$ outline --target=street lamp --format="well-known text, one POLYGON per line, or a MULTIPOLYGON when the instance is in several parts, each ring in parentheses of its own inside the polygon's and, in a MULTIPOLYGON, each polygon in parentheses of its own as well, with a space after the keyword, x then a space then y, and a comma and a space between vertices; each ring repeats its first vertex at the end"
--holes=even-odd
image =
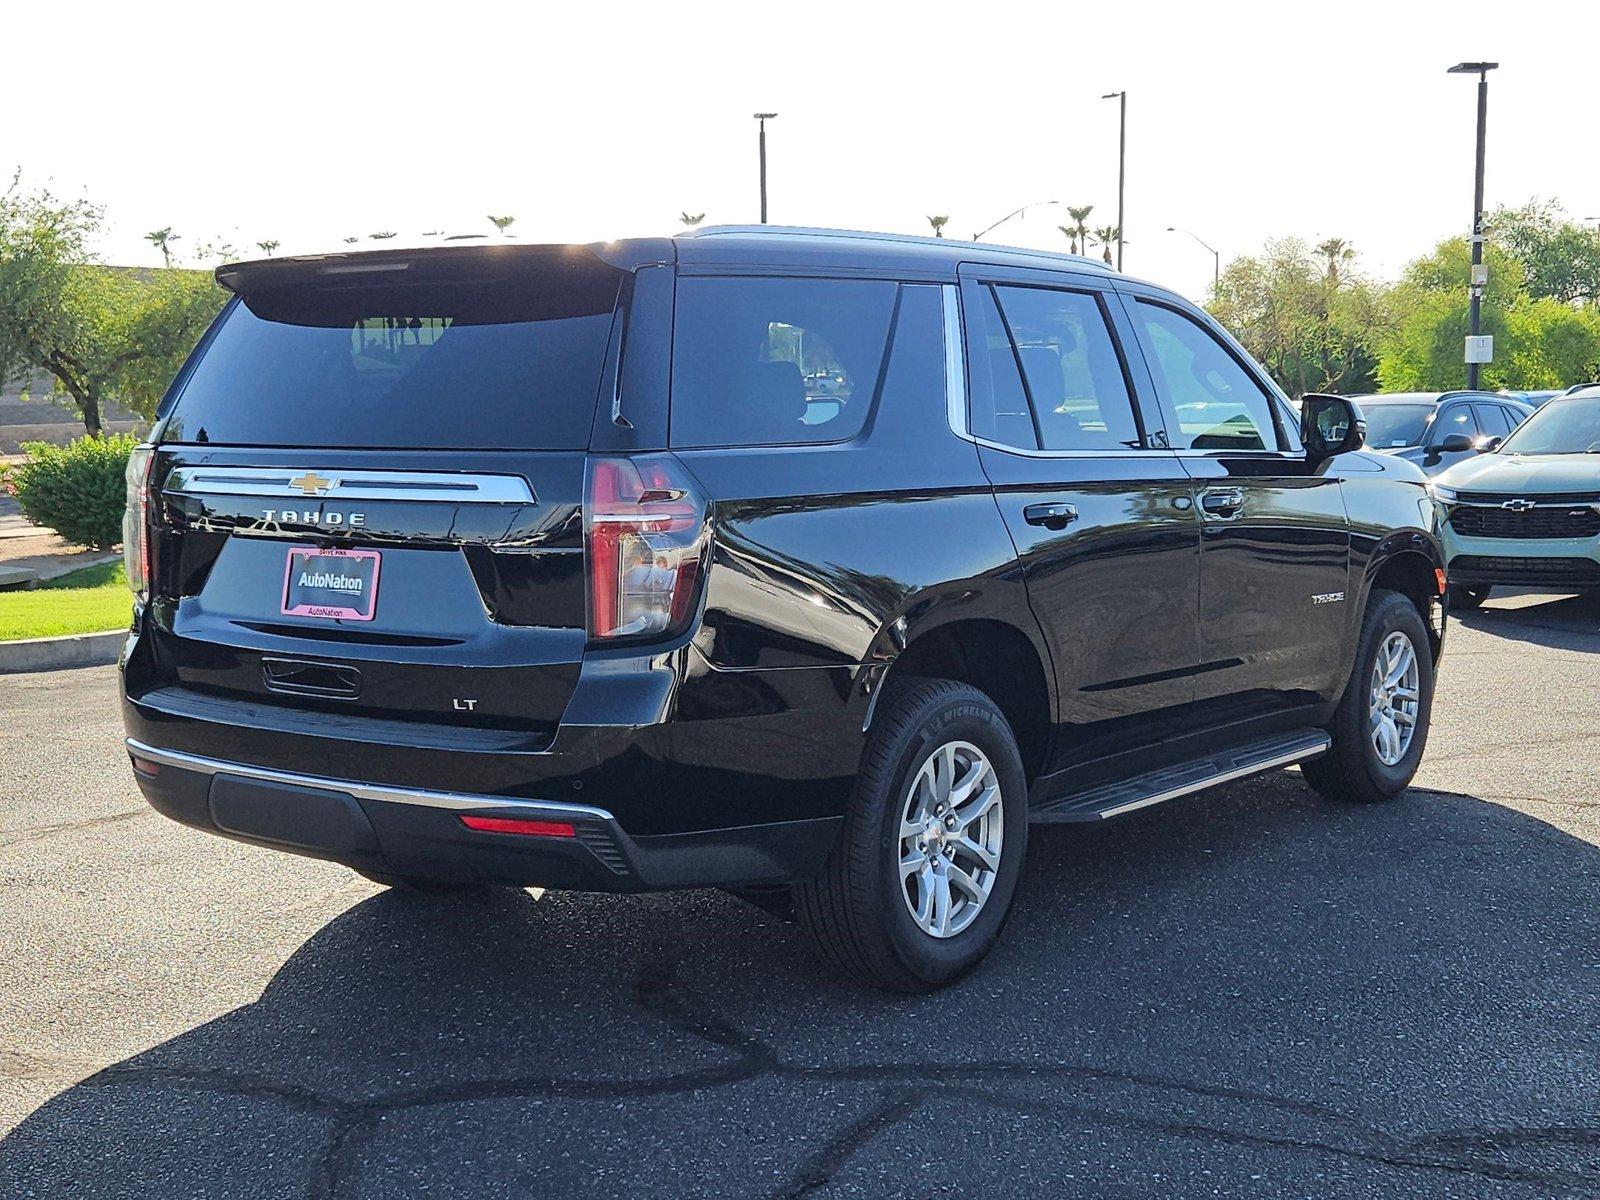
POLYGON ((1180 232, 1185 233, 1207 250, 1213 254, 1214 262, 1214 277, 1213 290, 1214 296, 1219 289, 1220 279, 1220 255, 1218 251, 1193 231, 1178 227, 1167 227, 1166 232, 1180 232))
POLYGON ((774 112, 754 113, 754 118, 758 120, 760 219, 761 224, 768 224, 767 185, 767 159, 765 125, 765 120, 775 118, 778 114, 774 112))
POLYGON ((1117 270, 1121 272, 1123 263, 1125 176, 1126 126, 1126 91, 1120 91, 1102 95, 1102 99, 1119 99, 1119 161, 1118 184, 1117 229, 1117 270))
POLYGON ((976 242, 999 226, 1033 208, 1056 205, 1061 202, 1054 200, 1048 200, 1024 205, 1012 211, 981 231, 973 235, 971 240, 976 242))
POLYGON ((1469 279, 1470 335, 1466 345, 1467 387, 1472 390, 1478 389, 1481 361, 1492 361, 1492 344, 1487 346, 1480 340, 1481 322, 1481 300, 1486 280, 1486 271, 1482 265, 1483 235, 1483 204, 1487 99, 1487 73, 1500 65, 1493 62, 1462 62, 1448 69, 1447 73, 1476 74, 1478 78, 1474 206, 1471 245, 1471 271, 1469 279))

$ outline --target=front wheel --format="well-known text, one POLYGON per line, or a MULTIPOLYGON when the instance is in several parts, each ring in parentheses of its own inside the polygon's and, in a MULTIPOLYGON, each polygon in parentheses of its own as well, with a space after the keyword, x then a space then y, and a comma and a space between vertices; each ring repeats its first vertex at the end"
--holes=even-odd
POLYGON ((840 840, 821 876, 795 885, 795 913, 825 957, 840 969, 886 989, 918 993, 949 984, 973 968, 996 942, 1013 903, 1027 840, 1026 781, 1015 737, 997 706, 982 692, 954 681, 918 679, 889 693, 869 738, 840 840))
POLYGON ((1321 793, 1335 799, 1371 803, 1391 798, 1407 788, 1421 761, 1430 723, 1435 678, 1427 630, 1419 612, 1406 596, 1386 591, 1373 591, 1363 622, 1354 668, 1329 729, 1333 745, 1325 755, 1302 764, 1305 779, 1321 793))
POLYGON ((1491 590, 1488 586, 1474 588, 1452 584, 1448 590, 1448 601, 1450 609, 1464 611, 1478 608, 1489 598, 1491 590))

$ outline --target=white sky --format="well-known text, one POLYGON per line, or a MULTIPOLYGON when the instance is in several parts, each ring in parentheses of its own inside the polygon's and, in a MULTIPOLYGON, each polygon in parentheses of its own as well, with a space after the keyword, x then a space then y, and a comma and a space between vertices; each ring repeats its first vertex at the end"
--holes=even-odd
MULTIPOLYGON (((1021 204, 1044 199, 1095 206, 1091 227, 1115 223, 1117 106, 1101 93, 1129 90, 1126 269, 1199 297, 1211 277, 1210 255, 1166 226, 1188 226, 1229 256, 1257 249, 1267 236, 1347 237, 1381 276, 1470 222, 1475 81, 1444 72, 1459 59, 1491 59, 1487 206, 1556 197, 1574 217, 1600 216, 1600 157, 1595 151, 1600 1, 1410 3, 1406 0, 1053 4, 758 3, 510 5, 475 3, 146 3, 28 5, 5 13, 7 111, 0 119, 0 167, 66 195, 86 194, 109 210, 103 257, 122 264, 160 261, 142 233, 170 224, 186 241, 222 238, 241 248, 275 237, 283 249, 328 249, 349 233, 489 230, 484 214, 515 214, 521 240, 565 241, 672 232, 680 209, 707 212, 706 224, 757 219, 755 110, 781 113, 768 127, 772 221, 927 233, 926 214, 949 213, 951 234, 966 236, 1021 204)), ((1065 209, 1039 209, 989 239, 1064 249, 1065 209)))

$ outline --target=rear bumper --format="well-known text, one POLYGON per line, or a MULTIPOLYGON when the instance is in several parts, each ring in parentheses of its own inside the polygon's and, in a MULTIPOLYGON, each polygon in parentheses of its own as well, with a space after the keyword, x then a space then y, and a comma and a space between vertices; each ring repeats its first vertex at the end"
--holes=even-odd
POLYGON ((181 823, 222 836, 383 873, 470 882, 620 892, 777 881, 811 874, 819 870, 836 837, 842 817, 823 817, 677 834, 630 836, 608 810, 572 803, 423 789, 301 774, 164 749, 129 738, 127 745, 139 787, 154 809, 181 823), (573 831, 568 837, 470 830, 460 819, 466 815, 542 822, 573 831))

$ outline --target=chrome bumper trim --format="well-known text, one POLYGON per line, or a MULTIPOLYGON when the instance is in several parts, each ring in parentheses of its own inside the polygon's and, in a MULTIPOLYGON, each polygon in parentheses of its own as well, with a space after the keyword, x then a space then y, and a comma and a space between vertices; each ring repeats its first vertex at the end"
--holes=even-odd
POLYGON ((157 764, 208 775, 226 774, 291 786, 341 792, 359 799, 455 811, 490 809, 513 809, 532 813, 547 814, 568 820, 587 820, 614 821, 612 814, 600 808, 563 802, 467 793, 452 793, 330 778, 269 769, 152 747, 135 739, 127 738, 125 744, 130 754, 157 764))

